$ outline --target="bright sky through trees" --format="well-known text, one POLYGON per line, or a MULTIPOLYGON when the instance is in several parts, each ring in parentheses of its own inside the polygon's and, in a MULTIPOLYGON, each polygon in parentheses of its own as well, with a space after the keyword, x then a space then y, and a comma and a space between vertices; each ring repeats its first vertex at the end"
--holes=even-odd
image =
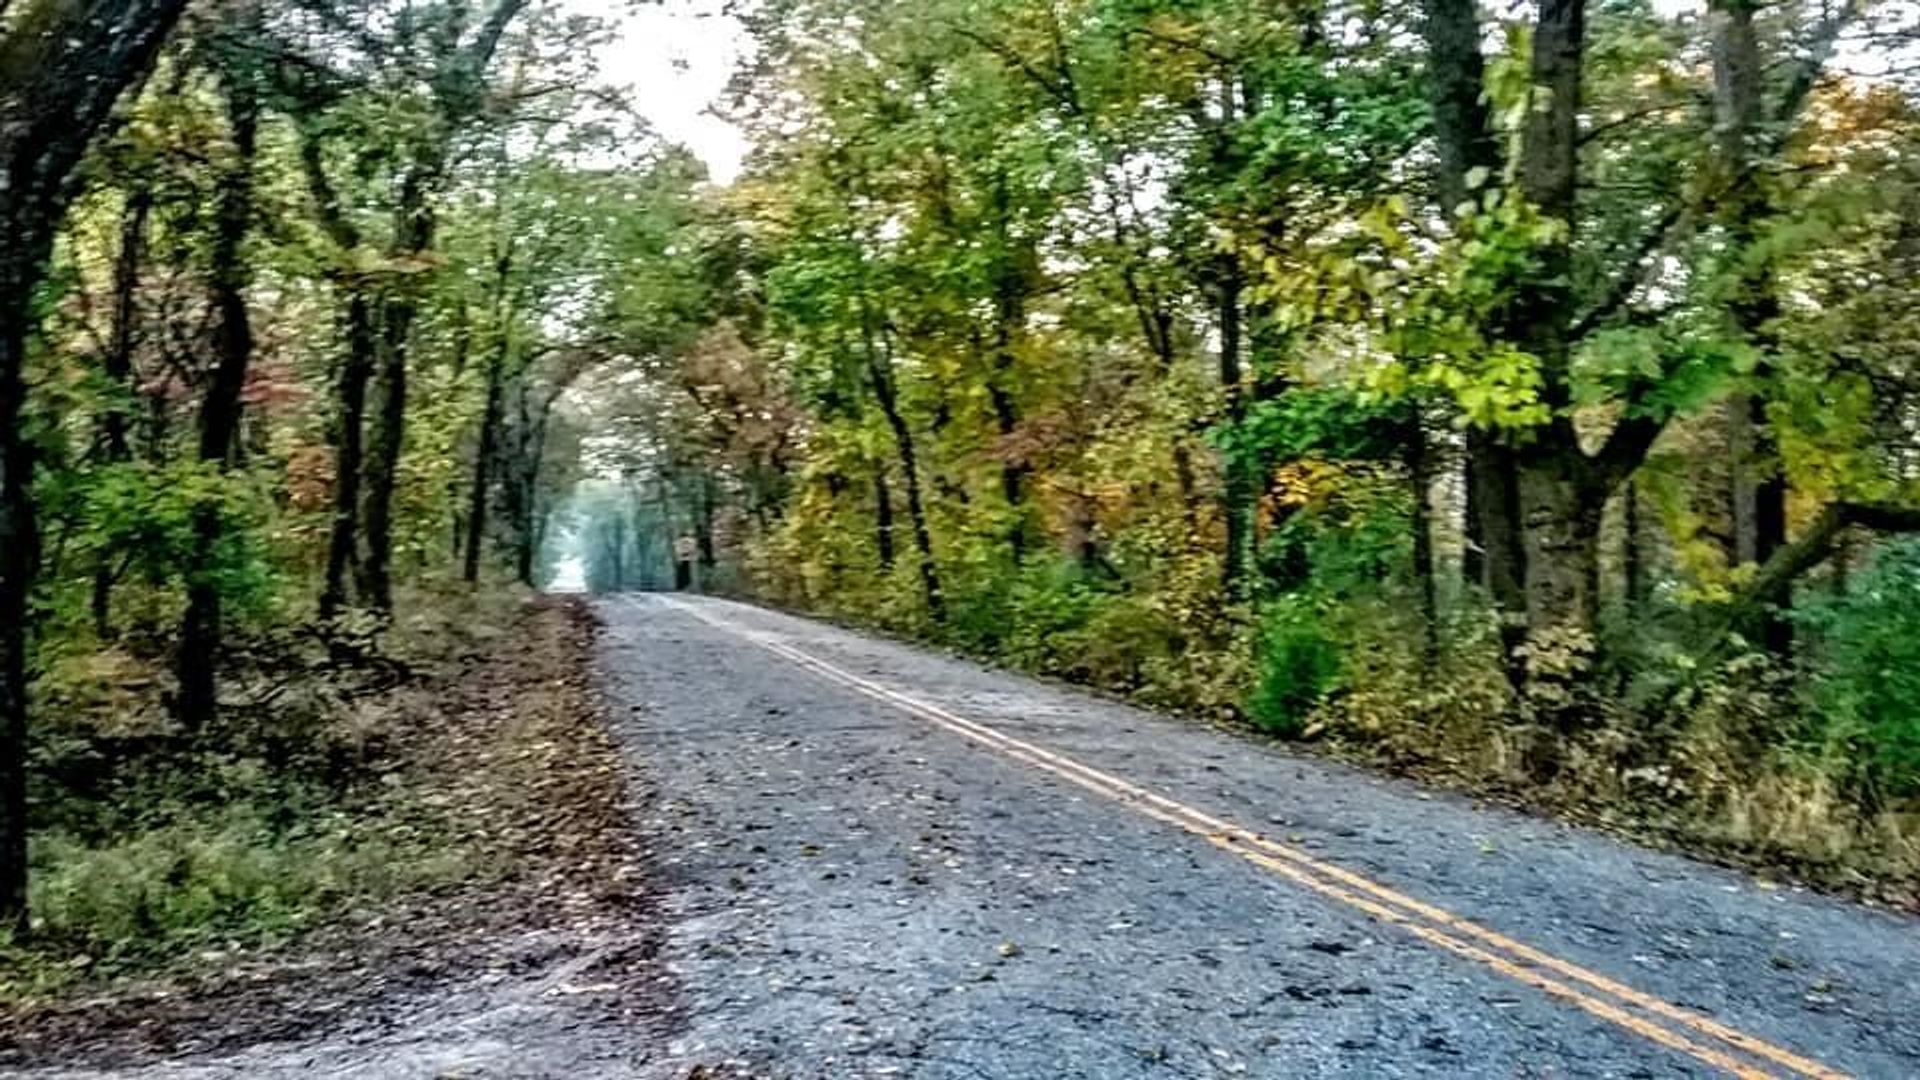
POLYGON ((665 138, 685 145, 707 164, 715 183, 728 183, 737 175, 746 149, 746 137, 737 127, 715 114, 736 64, 750 44, 741 23, 726 12, 731 0, 671 0, 637 7, 612 0, 568 0, 575 10, 604 17, 618 11, 619 38, 603 53, 604 74, 613 83, 633 87, 633 105, 665 138))

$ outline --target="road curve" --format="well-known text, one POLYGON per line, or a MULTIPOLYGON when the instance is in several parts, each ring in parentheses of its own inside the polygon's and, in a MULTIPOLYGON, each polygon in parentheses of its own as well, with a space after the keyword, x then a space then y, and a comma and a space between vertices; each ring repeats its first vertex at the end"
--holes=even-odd
POLYGON ((666 954, 687 999, 686 1029, 648 1073, 681 1077, 696 1065, 774 1077, 990 1078, 1283 1076, 1920 1077, 1920 921, 1760 884, 1736 874, 1328 763, 959 660, 746 605, 694 596, 606 597, 600 663, 616 732, 658 789, 646 827, 661 835, 673 923, 666 954))

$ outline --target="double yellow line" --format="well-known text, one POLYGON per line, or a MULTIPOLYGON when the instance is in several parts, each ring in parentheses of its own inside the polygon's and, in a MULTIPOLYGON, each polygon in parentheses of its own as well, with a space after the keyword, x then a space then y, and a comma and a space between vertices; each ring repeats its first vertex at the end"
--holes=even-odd
POLYGON ((1170 798, 844 670, 771 637, 675 599, 661 597, 662 602, 713 627, 750 642, 828 680, 885 703, 992 750, 1189 833, 1310 890, 1389 923, 1438 948, 1473 961, 1644 1038, 1744 1080, 1783 1076, 1844 1080, 1846 1074, 1530 946, 1341 867, 1170 798))

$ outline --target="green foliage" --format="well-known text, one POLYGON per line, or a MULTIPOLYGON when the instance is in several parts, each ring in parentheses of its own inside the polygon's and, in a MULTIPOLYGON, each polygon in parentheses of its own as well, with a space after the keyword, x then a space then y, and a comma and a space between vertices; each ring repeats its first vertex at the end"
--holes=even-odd
POLYGON ((178 810, 168 822, 102 844, 51 832, 35 838, 32 906, 37 950, 53 947, 109 969, 172 954, 192 945, 267 940, 304 928, 348 901, 367 902, 400 889, 454 879, 465 872, 457 852, 432 852, 426 838, 413 829, 367 830, 345 816, 298 810, 283 791, 270 801, 178 810))
POLYGON ((1807 693, 1812 710, 1807 736, 1816 755, 1855 773, 1850 778, 1876 803, 1920 794, 1920 716, 1914 709, 1920 698, 1920 634, 1915 633, 1914 613, 1920 610, 1920 542, 1907 541, 1887 547, 1841 596, 1828 595, 1796 612, 1796 620, 1804 632, 1813 635, 1820 660, 1807 693))
POLYGON ((1327 633, 1324 605, 1309 595, 1289 595, 1265 607, 1257 636, 1256 682, 1246 707, 1249 717, 1262 727, 1277 734, 1298 735, 1316 708, 1340 685, 1343 668, 1341 647, 1327 633))
POLYGON ((1413 410, 1408 402, 1380 403, 1344 386, 1297 387, 1255 403, 1242 423, 1218 426, 1210 432, 1216 445, 1233 457, 1260 465, 1311 457, 1337 461, 1374 460, 1393 457, 1401 443, 1413 410))
POLYGON ((71 512, 90 525, 76 536, 76 552, 97 561, 116 562, 152 587, 179 583, 183 568, 193 562, 202 515, 212 513, 215 541, 199 571, 239 614, 258 613, 272 600, 276 583, 264 533, 272 512, 254 478, 244 473, 227 473, 208 463, 185 459, 161 463, 133 462, 109 465, 51 480, 49 486, 66 486, 66 491, 49 492, 49 503, 71 512))

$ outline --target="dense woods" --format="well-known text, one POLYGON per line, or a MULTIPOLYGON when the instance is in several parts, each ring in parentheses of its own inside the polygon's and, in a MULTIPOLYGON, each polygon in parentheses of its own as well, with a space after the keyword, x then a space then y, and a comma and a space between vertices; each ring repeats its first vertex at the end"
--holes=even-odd
MULTIPOLYGON (((341 813, 394 780, 390 746, 368 716, 460 622, 515 578, 532 583, 549 509, 571 482, 573 436, 554 406, 571 380, 612 355, 645 355, 653 339, 620 308, 628 264, 655 259, 656 218, 687 202, 698 169, 656 137, 596 71, 607 23, 531 3, 33 2, 5 5, 0 202, 8 227, 0 357, 0 553, 0 704, 7 720, 0 748, 0 936, 56 956, 169 951, 202 935, 293 919, 372 880, 404 878, 389 840, 341 813)), ((0 978, 0 998, 45 981, 31 963, 0 978)))
POLYGON ((751 49, 724 107, 754 145, 741 177, 719 185, 595 67, 613 24, 535 0, 20 0, 0 7, 0 210, 9 232, 0 289, 0 918, 20 941, 97 933, 78 897, 138 892, 148 926, 182 888, 215 898, 179 919, 244 918, 252 892, 177 880, 223 804, 259 805, 238 843, 283 846, 374 751, 339 734, 353 694, 315 688, 406 678, 403 645, 425 614, 577 569, 591 589, 690 588, 737 593, 930 638, 1018 665, 1577 810, 1651 822, 1698 842, 1827 874, 1911 875, 1920 864, 1919 553, 1920 412, 1916 412, 1920 16, 1903 3, 1551 1, 1495 10, 1456 0, 1343 4, 1230 0, 765 0, 742 11, 751 49))

